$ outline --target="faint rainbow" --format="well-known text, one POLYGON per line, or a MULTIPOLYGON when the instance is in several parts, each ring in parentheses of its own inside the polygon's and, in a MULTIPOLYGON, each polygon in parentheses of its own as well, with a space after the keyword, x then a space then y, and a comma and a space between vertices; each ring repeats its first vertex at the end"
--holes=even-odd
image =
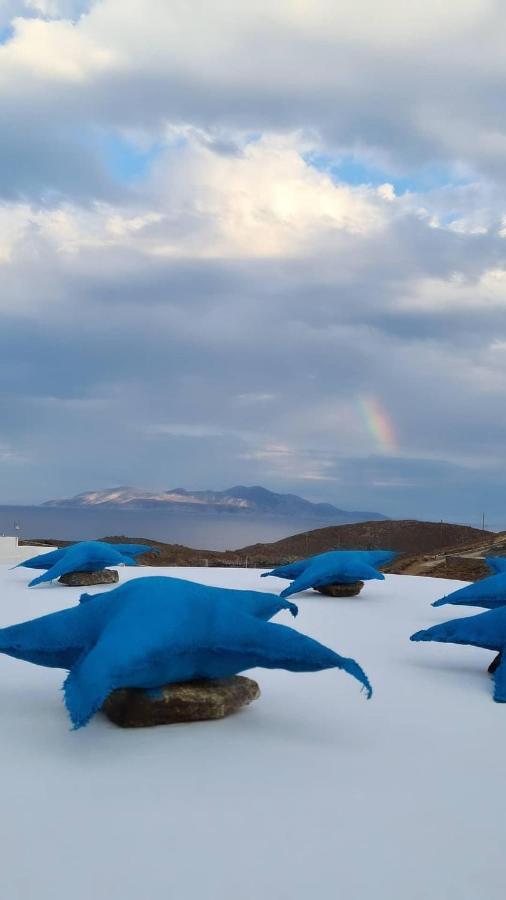
POLYGON ((378 398, 373 396, 363 396, 359 398, 359 409, 365 423, 370 433, 375 440, 379 449, 386 453, 393 453, 398 451, 399 447, 394 425, 390 416, 378 398))

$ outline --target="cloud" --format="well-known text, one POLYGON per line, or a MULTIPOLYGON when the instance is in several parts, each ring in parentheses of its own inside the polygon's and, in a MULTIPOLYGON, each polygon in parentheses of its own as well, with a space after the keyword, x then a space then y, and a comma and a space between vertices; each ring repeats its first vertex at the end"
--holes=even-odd
POLYGON ((66 202, 46 208, 10 203, 0 208, 5 225, 1 256, 7 262, 17 246, 21 249, 31 234, 51 246, 57 254, 70 254, 93 247, 131 247, 142 254, 159 257, 215 258, 296 256, 313 252, 322 241, 335 242, 340 234, 361 235, 381 230, 386 221, 385 207, 390 205, 391 199, 385 200, 381 190, 335 185, 327 174, 316 171, 303 160, 294 139, 281 139, 271 136, 245 146, 242 154, 230 157, 214 153, 199 141, 187 141, 183 147, 171 148, 157 164, 156 171, 146 186, 143 207, 138 196, 127 209, 97 201, 87 208, 66 202))
POLYGON ((4 91, 18 100, 17 118, 28 116, 27 93, 37 91, 51 129, 59 129, 70 109, 87 125, 99 123, 159 132, 167 122, 186 123, 209 130, 292 131, 301 127, 315 132, 327 148, 370 154, 401 170, 439 159, 496 176, 504 172, 504 136, 496 113, 502 94, 504 67, 501 39, 506 14, 501 4, 487 0, 467 0, 458 4, 387 2, 376 8, 367 0, 357 3, 302 3, 290 0, 275 7, 262 1, 231 8, 230 0, 221 0, 204 9, 196 0, 181 5, 145 0, 141 9, 136 0, 103 0, 93 5, 37 1, 30 6, 10 3, 13 14, 18 13, 15 35, 3 49, 0 78, 4 75, 4 91), (42 78, 41 91, 23 76, 15 85, 5 80, 14 65, 42 78), (19 17, 22 10, 44 18, 19 17))
POLYGON ((114 54, 108 49, 100 46, 68 20, 57 20, 49 21, 38 18, 15 18, 12 23, 13 33, 10 39, 0 48, 0 77, 4 83, 0 85, 1 94, 9 91, 9 80, 29 77, 45 80, 49 86, 54 80, 73 83, 86 81, 90 76, 111 68, 115 62, 114 54))
POLYGON ((5 461, 24 460, 0 474, 4 500, 40 500, 115 483, 135 483, 158 489, 177 482, 192 487, 225 487, 232 482, 259 482, 351 507, 376 508, 390 514, 467 515, 487 503, 500 513, 506 494, 500 450, 506 437, 499 406, 506 387, 503 366, 506 192, 501 117, 504 71, 502 5, 482 0, 401 4, 307 2, 255 3, 171 4, 158 0, 105 0, 94 3, 12 0, 1 12, 0 77, 0 317, 0 365, 3 387, 1 453, 5 461), (366 394, 391 421, 399 446, 384 449, 359 400, 366 394))

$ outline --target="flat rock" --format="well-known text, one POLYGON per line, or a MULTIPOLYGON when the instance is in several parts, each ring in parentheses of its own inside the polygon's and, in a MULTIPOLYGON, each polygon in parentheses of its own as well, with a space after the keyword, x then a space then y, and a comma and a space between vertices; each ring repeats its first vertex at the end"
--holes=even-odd
POLYGON ((317 591, 326 596, 335 597, 349 597, 358 595, 364 586, 364 581, 359 581, 347 584, 343 583, 334 583, 324 586, 315 588, 317 591))
POLYGON ((158 725, 218 719, 228 716, 261 696, 259 686, 254 680, 243 676, 234 676, 229 678, 210 680, 202 680, 164 685, 155 691, 147 691, 140 689, 119 689, 111 693, 102 706, 102 710, 111 721, 121 727, 146 727, 158 725))
POLYGON ((94 572, 74 572, 63 575, 58 579, 61 584, 68 586, 88 586, 117 583, 120 579, 117 570, 105 569, 94 572))

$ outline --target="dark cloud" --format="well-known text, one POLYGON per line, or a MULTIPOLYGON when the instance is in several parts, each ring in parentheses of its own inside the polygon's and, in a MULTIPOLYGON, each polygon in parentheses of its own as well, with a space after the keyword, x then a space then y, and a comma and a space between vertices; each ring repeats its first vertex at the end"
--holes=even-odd
MULTIPOLYGON (((1 485, 3 501, 39 500, 117 483, 224 487, 233 482, 259 482, 350 507, 376 509, 395 515, 474 519, 482 508, 499 521, 506 490, 499 450, 506 438, 500 407, 505 387, 506 323, 500 289, 486 273, 503 272, 506 254, 501 229, 504 206, 500 65, 503 55, 491 54, 489 67, 472 67, 449 37, 446 56, 435 40, 433 60, 419 47, 363 45, 346 38, 261 25, 261 31, 237 38, 237 48, 201 63, 153 48, 152 59, 135 40, 120 64, 70 79, 22 73, 2 90, 3 141, 0 150, 0 269, 1 485), (343 195, 344 223, 337 222, 327 202, 330 185, 312 181, 313 169, 282 185, 270 207, 262 186, 273 158, 264 156, 246 184, 236 169, 212 169, 214 158, 225 166, 240 165, 261 132, 303 132, 294 144, 303 156, 306 140, 332 155, 351 148, 395 175, 440 162, 454 184, 389 200, 363 186, 363 211, 356 211, 357 194, 343 195), (148 177, 125 181, 104 153, 104 133, 156 150, 148 177), (393 425, 396 446, 381 448, 365 422, 360 400, 372 395, 393 425), (259 250, 256 243, 272 230, 273 251, 259 250), (248 207, 252 179, 258 179, 258 206, 248 207)), ((86 36, 107 43, 106 0, 86 19, 86 36)), ((60 14, 76 20, 86 4, 59 5, 60 14)), ((475 34, 476 54, 491 32, 488 22, 475 34)), ((28 7, 12 2, 0 25, 28 7)))
MULTIPOLYGON (((479 329, 472 329, 479 316, 471 309, 462 328, 452 328, 453 313, 436 309, 394 314, 384 312, 392 290, 390 267, 376 267, 374 250, 364 238, 360 252, 370 261, 359 270, 347 252, 335 263, 335 286, 328 288, 329 267, 320 286, 315 261, 156 260, 151 264, 122 251, 89 250, 70 263, 48 253, 11 273, 3 299, 14 301, 3 317, 0 352, 4 398, 2 406, 3 438, 30 458, 5 477, 14 499, 40 494, 37 477, 43 470, 45 494, 68 493, 97 482, 216 484, 258 480, 351 505, 377 507, 396 514, 431 514, 428 494, 444 483, 437 501, 454 516, 485 489, 487 465, 496 473, 496 449, 506 438, 506 427, 497 413, 501 394, 500 357, 495 371, 485 348, 502 333, 503 313, 482 317, 479 329), (365 394, 378 396, 394 422, 405 457, 367 460, 374 444, 357 412, 358 397, 365 394), (339 283, 349 262, 357 279, 352 295, 340 290, 339 283), (473 366, 482 367, 493 382, 482 384, 477 376, 462 380, 473 366), (28 316, 23 306, 37 289, 36 311, 28 316), (296 477, 310 470, 331 480, 318 482, 296 477), (350 421, 357 459, 347 461, 350 421), (486 464, 484 475, 477 465, 481 456, 486 464), (280 444, 289 448, 280 452, 269 448, 280 444)), ((414 271, 406 266, 396 271, 396 292, 399 297, 411 286, 414 271)), ((458 242, 464 258, 470 253, 474 237, 458 242)), ((457 261, 453 253, 448 270, 441 269, 440 276, 449 275, 457 261)), ((394 236, 401 256, 400 233, 394 236)))

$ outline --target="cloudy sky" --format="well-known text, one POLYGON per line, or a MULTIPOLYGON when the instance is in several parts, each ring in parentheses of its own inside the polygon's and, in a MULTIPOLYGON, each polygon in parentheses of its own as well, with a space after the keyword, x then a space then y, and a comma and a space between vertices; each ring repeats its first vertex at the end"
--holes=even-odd
POLYGON ((479 520, 482 512, 506 528, 505 414, 506 310, 506 5, 499 0, 256 0, 0 0, 0 503, 27 503, 120 484, 156 487, 218 488, 252 482, 353 508, 375 509, 391 515, 479 520))

